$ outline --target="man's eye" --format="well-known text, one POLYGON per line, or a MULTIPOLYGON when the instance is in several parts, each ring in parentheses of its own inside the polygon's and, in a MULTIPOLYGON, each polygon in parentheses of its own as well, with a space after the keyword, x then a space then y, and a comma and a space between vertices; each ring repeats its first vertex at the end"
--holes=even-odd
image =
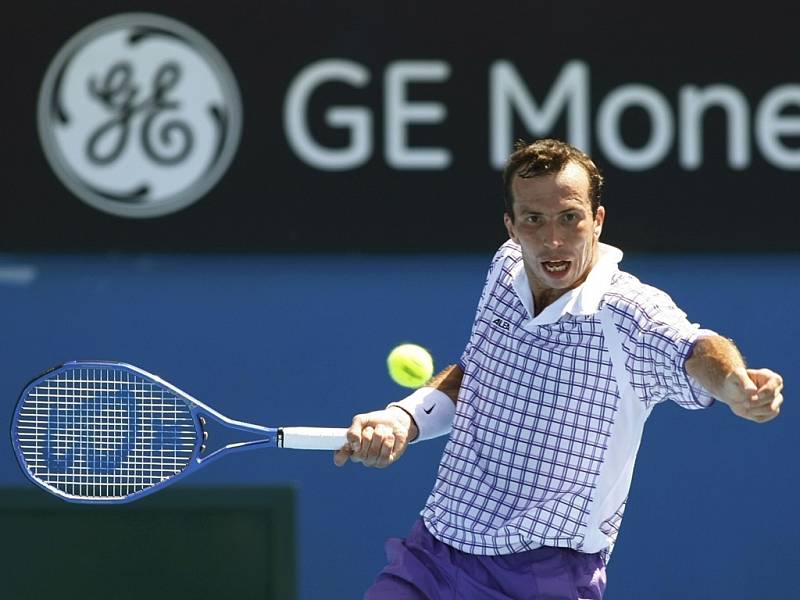
POLYGON ((535 215, 528 215, 525 220, 529 223, 538 223, 540 220, 539 216, 535 215))
POLYGON ((574 222, 578 220, 578 216, 574 213, 566 213, 564 216, 564 220, 569 223, 570 223, 574 222))

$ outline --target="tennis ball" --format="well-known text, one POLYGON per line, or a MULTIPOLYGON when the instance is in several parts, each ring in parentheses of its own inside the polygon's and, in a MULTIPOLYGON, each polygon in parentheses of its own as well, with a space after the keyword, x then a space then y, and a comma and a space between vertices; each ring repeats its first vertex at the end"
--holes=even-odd
POLYGON ((387 364, 390 376, 399 385, 411 388, 418 388, 422 386, 432 377, 434 368, 432 357, 426 349, 416 344, 406 343, 395 347, 387 357, 387 364))

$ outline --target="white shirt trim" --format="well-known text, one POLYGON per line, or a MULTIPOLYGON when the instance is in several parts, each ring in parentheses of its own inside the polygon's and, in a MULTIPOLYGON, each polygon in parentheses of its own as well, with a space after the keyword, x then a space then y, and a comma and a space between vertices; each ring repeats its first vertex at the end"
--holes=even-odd
POLYGON ((600 319, 607 351, 610 353, 612 372, 618 387, 620 399, 613 427, 608 439, 608 444, 589 510, 583 544, 581 548, 583 552, 594 553, 613 545, 614 540, 600 530, 600 525, 612 517, 625 501, 629 492, 636 458, 640 444, 644 425, 652 409, 652 405, 648 406, 641 402, 631 384, 626 367, 626 355, 617 329, 610 311, 605 308, 599 311, 598 315, 600 319))

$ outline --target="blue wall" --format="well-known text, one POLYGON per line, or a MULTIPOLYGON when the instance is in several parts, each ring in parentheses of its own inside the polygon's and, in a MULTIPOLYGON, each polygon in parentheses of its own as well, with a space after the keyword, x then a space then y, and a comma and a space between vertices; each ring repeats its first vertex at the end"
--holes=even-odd
MULTIPOLYGON (((353 413, 380 407, 404 394, 387 376, 383 359, 392 346, 406 340, 429 346, 439 367, 456 360, 466 339, 489 256, 81 256, 0 256, 0 320, 4 350, 0 368, 0 426, 5 427, 22 384, 44 368, 75 357, 121 359, 156 373, 231 417, 274 425, 348 425, 353 413)), ((623 529, 609 568, 608 599, 787 598, 797 587, 795 570, 800 565, 796 433, 799 422, 792 392, 798 368, 796 301, 800 294, 800 256, 630 256, 622 265, 645 281, 666 289, 694 320, 735 339, 753 366, 768 366, 784 373, 788 390, 783 414, 776 422, 761 426, 737 419, 723 406, 689 413, 669 404, 657 407, 647 425, 623 529)), ((299 500, 299 559, 301 598, 356 599, 383 564, 383 541, 408 530, 432 485, 442 440, 416 445, 391 469, 371 470, 352 465, 336 470, 328 452, 246 453, 212 465, 180 485, 290 482, 297 488, 299 500)), ((27 485, 7 445, 0 453, 0 485, 27 485)))

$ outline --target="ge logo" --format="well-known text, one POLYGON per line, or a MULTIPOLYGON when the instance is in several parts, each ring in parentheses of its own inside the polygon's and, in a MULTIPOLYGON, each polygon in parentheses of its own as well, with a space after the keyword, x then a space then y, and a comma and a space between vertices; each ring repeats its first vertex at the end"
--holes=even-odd
POLYGON ((240 95, 232 73, 220 53, 201 35, 181 22, 154 14, 123 14, 90 24, 66 43, 47 70, 38 101, 38 131, 47 159, 62 182, 79 198, 102 211, 125 217, 155 217, 178 211, 202 197, 224 174, 234 155, 240 138, 242 114, 240 95))

